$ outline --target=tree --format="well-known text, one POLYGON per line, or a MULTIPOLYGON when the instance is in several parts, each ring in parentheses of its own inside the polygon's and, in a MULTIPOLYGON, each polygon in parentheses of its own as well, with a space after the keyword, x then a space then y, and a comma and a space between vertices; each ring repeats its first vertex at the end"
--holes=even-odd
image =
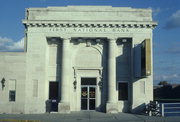
POLYGON ((159 85, 163 85, 164 86, 169 85, 168 81, 161 81, 157 84, 159 85))

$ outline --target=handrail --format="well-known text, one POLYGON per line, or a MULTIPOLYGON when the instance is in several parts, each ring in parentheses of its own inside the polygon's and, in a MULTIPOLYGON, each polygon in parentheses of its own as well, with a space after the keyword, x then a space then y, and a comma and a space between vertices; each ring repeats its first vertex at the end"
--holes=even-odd
POLYGON ((180 103, 161 103, 161 112, 162 116, 175 116, 173 115, 177 116, 180 116, 180 103), (167 105, 169 106, 166 106, 167 105))

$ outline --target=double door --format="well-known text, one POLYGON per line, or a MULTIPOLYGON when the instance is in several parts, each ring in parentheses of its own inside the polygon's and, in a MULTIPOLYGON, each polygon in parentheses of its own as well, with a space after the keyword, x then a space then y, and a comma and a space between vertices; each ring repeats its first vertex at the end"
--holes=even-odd
POLYGON ((82 85, 81 88, 81 110, 95 110, 96 102, 96 86, 92 85, 82 85))

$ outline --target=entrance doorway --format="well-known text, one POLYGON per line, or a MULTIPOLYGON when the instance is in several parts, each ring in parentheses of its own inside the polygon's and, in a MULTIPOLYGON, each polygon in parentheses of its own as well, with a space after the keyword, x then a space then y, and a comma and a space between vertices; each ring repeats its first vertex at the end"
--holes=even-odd
POLYGON ((50 111, 56 111, 57 113, 58 109, 58 82, 49 82, 49 93, 50 107, 50 111))
POLYGON ((95 110, 96 106, 96 78, 81 78, 81 110, 95 110))

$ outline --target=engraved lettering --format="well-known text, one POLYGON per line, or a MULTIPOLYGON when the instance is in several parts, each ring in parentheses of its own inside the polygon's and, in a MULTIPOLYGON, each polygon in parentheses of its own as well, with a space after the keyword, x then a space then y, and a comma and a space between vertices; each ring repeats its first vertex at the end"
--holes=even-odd
POLYGON ((81 32, 90 33, 99 33, 97 32, 102 33, 106 33, 104 32, 113 33, 121 33, 130 32, 129 29, 125 28, 60 28, 56 27, 58 28, 49 28, 49 31, 54 32, 76 32, 83 33, 81 32))
POLYGON ((98 30, 96 29, 94 29, 94 32, 98 32, 98 30))
POLYGON ((77 32, 77 30, 78 29, 74 28, 74 31, 77 32))

